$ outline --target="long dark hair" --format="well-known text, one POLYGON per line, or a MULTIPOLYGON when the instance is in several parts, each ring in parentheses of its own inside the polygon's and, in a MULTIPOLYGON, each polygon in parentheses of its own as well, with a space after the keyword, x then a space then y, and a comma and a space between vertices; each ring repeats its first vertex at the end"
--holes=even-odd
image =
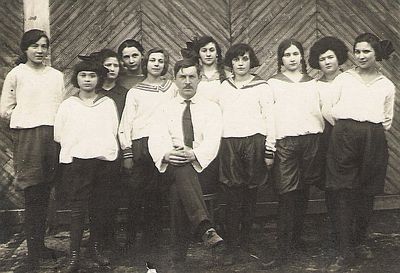
POLYGON ((43 37, 46 38, 47 42, 47 46, 49 46, 50 42, 48 37, 46 33, 42 30, 36 29, 32 29, 30 30, 25 32, 22 37, 21 39, 20 46, 21 53, 15 63, 18 65, 18 64, 25 63, 27 62, 27 58, 26 51, 31 45, 36 43, 37 41, 43 37))
POLYGON ((277 54, 278 64, 278 73, 280 73, 283 65, 282 57, 284 56, 284 53, 289 47, 293 45, 297 47, 299 49, 301 56, 302 73, 305 74, 307 74, 307 67, 304 56, 304 50, 302 45, 299 41, 292 39, 287 39, 283 41, 279 45, 277 54))
POLYGON ((215 45, 217 53, 216 59, 217 69, 219 76, 221 82, 226 79, 226 75, 224 67, 222 52, 221 48, 217 42, 213 37, 209 36, 202 36, 195 41, 194 46, 194 50, 196 55, 200 58, 200 49, 209 43, 213 43, 215 45))

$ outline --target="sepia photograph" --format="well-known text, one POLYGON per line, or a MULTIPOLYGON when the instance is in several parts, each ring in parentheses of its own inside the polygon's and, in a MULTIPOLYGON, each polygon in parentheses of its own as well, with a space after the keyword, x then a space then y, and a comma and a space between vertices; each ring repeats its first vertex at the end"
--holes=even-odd
POLYGON ((0 0, 0 273, 254 273, 400 273, 400 0, 0 0))

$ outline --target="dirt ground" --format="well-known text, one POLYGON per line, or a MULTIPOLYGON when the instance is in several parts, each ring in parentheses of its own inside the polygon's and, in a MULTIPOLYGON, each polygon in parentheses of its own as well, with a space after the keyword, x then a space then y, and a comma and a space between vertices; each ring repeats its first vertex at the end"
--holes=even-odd
MULTIPOLYGON (((329 237, 329 222, 326 215, 307 216, 304 238, 307 244, 306 250, 292 255, 290 264, 280 270, 263 271, 258 269, 258 263, 254 256, 267 261, 273 256, 276 250, 276 225, 274 219, 260 220, 254 226, 250 248, 253 258, 247 255, 244 260, 232 266, 223 266, 215 264, 211 251, 204 248, 200 243, 193 243, 190 248, 187 260, 187 272, 199 273, 258 272, 277 272, 294 273, 325 272, 327 265, 334 259, 334 252, 329 237)), ((347 272, 358 273, 400 273, 400 210, 380 211, 375 212, 370 226, 368 243, 375 255, 374 259, 366 261, 358 260, 356 265, 352 266, 347 272)), ((82 247, 84 261, 81 272, 103 272, 124 273, 131 272, 146 273, 145 261, 150 261, 156 265, 158 273, 166 273, 168 266, 168 251, 169 247, 168 232, 166 228, 164 238, 160 247, 151 253, 141 253, 138 248, 130 252, 125 252, 118 248, 107 252, 111 258, 112 266, 108 268, 99 268, 88 260, 85 245, 82 247)), ((8 242, 0 245, 0 273, 19 272, 30 272, 19 269, 24 265, 26 254, 26 242, 21 234, 14 234, 8 242)), ((46 245, 66 253, 55 261, 45 261, 41 263, 40 272, 48 273, 53 272, 60 272, 67 262, 69 233, 65 231, 61 231, 56 234, 46 238, 46 245)), ((84 245, 88 235, 86 231, 84 245)))

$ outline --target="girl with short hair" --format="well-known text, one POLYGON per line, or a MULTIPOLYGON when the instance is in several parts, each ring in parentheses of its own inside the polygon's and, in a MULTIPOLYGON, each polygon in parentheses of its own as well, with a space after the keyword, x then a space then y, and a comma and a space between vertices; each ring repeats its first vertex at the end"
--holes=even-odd
POLYGON ((67 99, 60 105, 56 118, 54 128, 54 139, 61 144, 60 162, 65 164, 65 175, 69 180, 69 189, 71 216, 70 231, 70 259, 65 272, 77 272, 80 267, 80 247, 83 233, 86 211, 89 211, 90 233, 90 251, 92 259, 102 267, 110 263, 109 259, 103 255, 100 243, 103 238, 108 216, 108 202, 103 202, 110 197, 105 194, 113 180, 113 168, 119 152, 117 137, 118 121, 118 113, 114 101, 98 91, 102 86, 108 70, 96 62, 84 61, 75 65, 71 82, 75 87, 79 88, 79 92, 67 99))
POLYGON ((235 44, 227 52, 224 63, 233 70, 233 77, 225 80, 221 85, 218 98, 218 102, 221 108, 223 117, 223 132, 219 154, 219 180, 222 184, 223 193, 226 199, 226 218, 225 222, 227 251, 224 263, 231 264, 239 261, 241 250, 248 251, 251 230, 255 212, 258 187, 265 182, 268 168, 272 166, 275 148, 273 107, 273 100, 272 95, 265 80, 256 75, 251 74, 250 69, 258 66, 259 62, 252 47, 247 44, 235 44))
POLYGON ((318 90, 322 105, 322 112, 324 119, 325 128, 321 136, 318 150, 318 154, 321 166, 321 180, 317 185, 320 189, 325 191, 325 202, 331 222, 333 247, 337 247, 337 236, 335 220, 336 208, 330 191, 326 191, 325 186, 325 181, 326 177, 325 172, 327 151, 330 137, 334 123, 331 112, 333 95, 335 94, 333 81, 339 74, 343 72, 340 66, 346 62, 348 58, 348 49, 343 41, 335 37, 328 36, 320 39, 311 46, 309 57, 309 63, 312 68, 320 70, 321 74, 316 80, 318 90))
POLYGON ((27 239, 28 255, 28 268, 34 270, 39 264, 39 259, 53 257, 53 251, 45 247, 44 240, 46 225, 46 219, 50 190, 55 181, 58 164, 58 157, 59 147, 53 140, 53 127, 57 110, 64 96, 64 86, 63 73, 45 64, 45 60, 48 54, 50 42, 48 37, 44 31, 37 29, 31 29, 23 34, 20 45, 22 53, 17 62, 18 66, 12 69, 6 76, 1 94, 0 111, 1 117, 9 120, 14 136, 14 153, 15 183, 17 188, 23 190, 25 199, 25 234, 27 239))

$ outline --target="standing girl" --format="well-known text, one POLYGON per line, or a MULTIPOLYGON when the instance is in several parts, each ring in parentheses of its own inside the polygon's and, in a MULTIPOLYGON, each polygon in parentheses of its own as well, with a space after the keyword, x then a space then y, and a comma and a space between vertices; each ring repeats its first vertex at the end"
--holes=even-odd
POLYGON ((109 97, 113 99, 116 104, 119 116, 121 117, 124 108, 126 97, 128 90, 124 87, 118 83, 119 74, 121 70, 119 58, 117 53, 109 49, 104 49, 99 52, 98 58, 100 63, 108 70, 107 75, 105 79, 102 87, 100 90, 100 92, 109 97))
MULTIPOLYGON (((200 74, 201 78, 200 82, 197 88, 197 93, 200 95, 213 102, 218 102, 218 97, 222 83, 227 77, 228 71, 225 71, 224 66, 222 52, 221 48, 214 38, 207 36, 203 36, 193 42, 193 46, 195 54, 198 58, 201 70, 200 74)), ((217 192, 218 170, 219 160, 217 156, 204 171, 199 174, 203 194, 208 194, 217 192)))
MULTIPOLYGON (((113 99, 117 107, 118 113, 118 117, 121 118, 125 103, 128 90, 118 83, 119 74, 121 70, 119 58, 117 53, 109 49, 104 49, 99 52, 98 58, 99 63, 108 70, 107 76, 106 76, 102 87, 99 92, 112 99, 113 99)), ((104 194, 109 194, 109 200, 108 222, 104 231, 104 247, 109 248, 115 244, 115 233, 117 228, 116 223, 116 219, 121 202, 119 201, 123 195, 122 192, 122 178, 121 174, 122 166, 122 154, 121 152, 112 169, 113 181, 109 188, 105 188, 104 194)))
POLYGON ((247 251, 250 241, 250 234, 255 212, 258 187, 265 181, 267 168, 272 166, 275 146, 274 129, 272 110, 272 95, 269 91, 267 83, 259 77, 250 73, 250 69, 258 66, 259 62, 252 48, 247 44, 236 44, 229 49, 226 55, 225 64, 233 69, 233 77, 224 81, 221 86, 219 101, 223 116, 223 134, 219 153, 220 164, 219 178, 223 185, 223 192, 226 199, 226 217, 225 226, 226 232, 227 252, 224 263, 231 264, 238 261, 240 249, 247 251))
POLYGON ((219 45, 215 40, 215 39, 209 36, 204 36, 196 40, 193 45, 195 53, 198 57, 201 70, 201 80, 198 86, 198 94, 199 94, 212 101, 217 102, 218 94, 221 83, 227 78, 227 71, 224 70, 222 51, 219 45))
POLYGON ((108 203, 104 201, 110 199, 106 193, 113 179, 113 169, 119 150, 117 138, 118 120, 117 109, 113 100, 97 92, 101 87, 108 71, 100 64, 88 61, 84 61, 75 65, 72 82, 75 87, 79 88, 79 92, 63 102, 58 110, 54 127, 55 131, 54 139, 61 144, 60 162, 66 164, 65 172, 70 179, 69 183, 71 215, 70 232, 70 260, 66 272, 75 272, 79 270, 80 254, 80 248, 86 211, 89 210, 91 248, 90 250, 93 260, 101 266, 107 265, 111 262, 101 253, 99 243, 102 238, 107 222, 108 203))
POLYGON ((339 242, 339 253, 335 263, 328 267, 328 272, 338 272, 352 260, 354 254, 366 258, 372 258, 372 252, 365 245, 367 229, 373 209, 375 195, 383 192, 388 158, 388 152, 385 131, 389 129, 392 123, 394 102, 395 88, 394 84, 377 69, 377 61, 388 59, 390 54, 394 51, 392 45, 389 41, 380 41, 378 37, 370 33, 363 33, 356 38, 353 47, 354 56, 358 66, 343 73, 335 78, 335 89, 337 96, 333 102, 332 115, 336 122, 332 132, 327 157, 327 172, 326 187, 334 197, 334 202, 337 207, 336 220, 339 242))
POLYGON ((271 267, 283 265, 287 261, 289 248, 292 246, 296 248, 304 247, 301 238, 305 214, 307 206, 310 185, 319 180, 320 170, 317 163, 317 153, 319 137, 323 130, 324 124, 321 112, 319 95, 314 80, 307 73, 303 47, 299 41, 289 39, 282 42, 278 48, 278 73, 267 81, 273 91, 276 141, 276 151, 275 164, 272 172, 279 198, 278 243, 278 259, 270 263, 271 267))
POLYGON ((58 146, 53 140, 53 126, 56 113, 64 95, 64 88, 63 73, 48 66, 44 62, 49 50, 49 39, 45 32, 37 29, 33 29, 24 33, 19 47, 23 53, 17 62, 18 66, 12 69, 7 75, 2 89, 0 109, 1 117, 8 119, 15 135, 14 144, 15 183, 17 187, 24 191, 25 203, 25 233, 27 240, 29 268, 34 268, 38 266, 39 258, 52 257, 52 251, 45 247, 44 241, 47 210, 51 185, 53 185, 58 164, 58 146))
MULTIPOLYGON (((321 180, 317 186, 322 190, 325 190, 325 167, 328 145, 334 122, 333 120, 331 111, 333 94, 335 94, 333 81, 342 71, 339 66, 346 62, 348 58, 348 49, 342 41, 335 37, 328 36, 320 39, 310 48, 309 63, 312 68, 321 70, 322 74, 317 80, 317 85, 322 105, 322 113, 324 117, 324 121, 325 127, 320 139, 318 155, 321 165, 321 180)), ((330 217, 332 225, 332 238, 334 246, 336 246, 336 230, 335 217, 336 209, 333 203, 333 198, 330 193, 332 191, 325 191, 325 201, 329 217, 330 217)))
POLYGON ((176 87, 170 80, 166 80, 161 77, 168 72, 169 56, 165 50, 160 48, 153 48, 146 53, 142 64, 143 71, 145 78, 142 82, 138 84, 128 92, 119 130, 119 134, 120 144, 123 151, 123 166, 130 174, 129 184, 127 190, 129 193, 127 237, 128 237, 128 246, 132 246, 139 227, 142 224, 144 231, 144 242, 151 245, 157 243, 161 231, 161 227, 159 222, 161 210, 161 196, 159 178, 159 173, 153 162, 148 150, 148 140, 150 129, 150 125, 155 113, 162 103, 170 99, 175 96, 176 87), (143 218, 141 211, 143 204, 145 209, 143 218))

